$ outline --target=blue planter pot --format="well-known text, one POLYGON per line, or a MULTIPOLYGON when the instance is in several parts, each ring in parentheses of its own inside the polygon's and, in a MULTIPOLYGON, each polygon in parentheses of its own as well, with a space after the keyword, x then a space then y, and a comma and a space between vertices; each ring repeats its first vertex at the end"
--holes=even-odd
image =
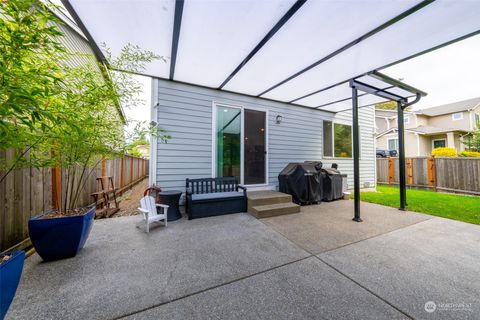
MULTIPOLYGON (((10 305, 15 295, 21 276, 23 268, 25 256, 25 251, 18 251, 14 253, 6 253, 12 255, 10 259, 0 265, 0 319, 4 319, 10 305)), ((4 255, 3 253, 0 257, 4 255)))
POLYGON ((82 249, 89 235, 95 215, 95 207, 91 207, 85 214, 81 215, 56 218, 42 218, 42 215, 30 219, 28 225, 30 238, 35 249, 44 261, 50 261, 73 257, 82 249))

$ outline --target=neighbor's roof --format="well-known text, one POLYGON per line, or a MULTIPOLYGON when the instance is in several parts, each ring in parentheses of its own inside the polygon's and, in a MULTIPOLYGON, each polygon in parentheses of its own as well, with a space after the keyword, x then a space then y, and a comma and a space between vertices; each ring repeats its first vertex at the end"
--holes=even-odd
MULTIPOLYGON (((429 135, 446 133, 451 132, 468 132, 470 131, 460 128, 445 128, 430 126, 417 126, 419 127, 405 129, 404 128, 405 132, 409 132, 416 133, 424 135, 429 135)), ((377 137, 378 138, 389 133, 398 131, 397 130, 396 126, 395 128, 388 129, 378 134, 377 137)))
POLYGON ((438 106, 424 109, 418 111, 428 116, 435 116, 463 111, 469 110, 480 106, 480 97, 476 97, 478 98, 469 99, 448 104, 438 106))
MULTIPOLYGON (((62 0, 87 37, 97 44, 96 52, 100 59, 106 59, 99 43, 105 42, 115 56, 128 42, 167 58, 168 63, 158 60, 147 65, 143 73, 154 77, 186 83, 324 110, 337 111, 351 108, 351 90, 347 81, 360 77, 369 84, 402 96, 408 93, 403 89, 367 76, 371 72, 411 58, 473 35, 480 33, 480 1, 426 0, 404 0, 400 1, 380 0, 346 1, 324 0, 280 0, 270 1, 248 0, 237 1, 165 0, 132 1, 124 0, 62 0)), ((370 105, 386 100, 370 94, 360 96, 359 106, 370 105)))

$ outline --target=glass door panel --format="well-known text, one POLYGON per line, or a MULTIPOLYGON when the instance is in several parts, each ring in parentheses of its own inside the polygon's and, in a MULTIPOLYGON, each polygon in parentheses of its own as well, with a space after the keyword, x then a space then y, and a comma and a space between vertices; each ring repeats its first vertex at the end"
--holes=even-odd
POLYGON ((264 112, 245 109, 244 114, 244 184, 248 185, 251 184, 266 184, 266 113, 264 112))
POLYGON ((217 177, 226 177, 233 176, 240 180, 241 164, 241 109, 221 106, 218 106, 216 111, 217 113, 217 121, 216 125, 217 137, 216 141, 217 145, 216 156, 216 171, 217 177))

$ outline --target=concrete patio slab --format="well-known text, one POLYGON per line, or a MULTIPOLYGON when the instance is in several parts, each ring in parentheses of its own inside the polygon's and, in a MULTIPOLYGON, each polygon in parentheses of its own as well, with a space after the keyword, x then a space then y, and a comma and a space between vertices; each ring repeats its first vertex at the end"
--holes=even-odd
POLYGON ((226 285, 155 308, 133 315, 126 319, 176 319, 180 320, 197 319, 338 319, 403 319, 407 317, 381 300, 355 284, 314 257, 312 257, 284 266, 226 285))
POLYGON ((301 247, 310 252, 316 254, 337 248, 417 223, 434 217, 412 212, 402 212, 397 209, 369 203, 361 203, 362 218, 365 222, 359 223, 353 222, 353 201, 343 200, 332 202, 323 202, 319 205, 303 206, 300 213, 289 215, 260 219, 265 223, 301 247))
POLYGON ((332 251, 318 255, 321 259, 411 316, 418 319, 480 319, 480 226, 441 218, 435 218, 418 224, 332 251), (430 308, 430 313, 425 310, 426 303, 431 301, 430 308))
POLYGON ((47 263, 43 263, 37 254, 27 259, 21 283, 6 319, 111 319, 216 286, 309 256, 309 254, 246 213, 188 221, 182 220, 170 223, 168 227, 152 228, 149 235, 134 226, 141 217, 137 216, 95 221, 92 233, 85 247, 75 258, 47 263))

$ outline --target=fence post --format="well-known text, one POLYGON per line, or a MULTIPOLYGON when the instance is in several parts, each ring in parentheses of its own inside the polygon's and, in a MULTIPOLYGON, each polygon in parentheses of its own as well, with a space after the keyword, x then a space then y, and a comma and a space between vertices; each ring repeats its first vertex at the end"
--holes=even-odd
POLYGON ((130 163, 131 168, 130 173, 131 173, 130 182, 131 183, 133 182, 134 176, 134 159, 133 157, 129 157, 131 158, 131 165, 130 163))
POLYGON ((427 169, 428 167, 428 177, 429 185, 431 185, 433 190, 433 191, 437 191, 436 187, 437 183, 436 178, 436 167, 435 158, 436 157, 432 156, 428 158, 427 169))
MULTIPOLYGON (((122 157, 121 160, 120 178, 120 185, 119 187, 121 191, 123 188, 124 184, 124 157, 122 157)), ((120 195, 124 192, 122 191, 120 193, 120 195)))
POLYGON ((412 158, 408 158, 407 161, 407 184, 412 185, 413 185, 414 181, 413 170, 413 160, 412 158))
POLYGON ((61 193, 61 179, 60 170, 61 170, 59 166, 57 166, 52 168, 51 172, 52 184, 52 208, 55 209, 60 209, 61 193))
POLYGON ((107 175, 106 172, 106 161, 105 157, 102 157, 101 164, 101 176, 103 177, 107 175))
POLYGON ((394 159, 390 157, 388 159, 388 183, 391 184, 395 182, 394 165, 394 159))

